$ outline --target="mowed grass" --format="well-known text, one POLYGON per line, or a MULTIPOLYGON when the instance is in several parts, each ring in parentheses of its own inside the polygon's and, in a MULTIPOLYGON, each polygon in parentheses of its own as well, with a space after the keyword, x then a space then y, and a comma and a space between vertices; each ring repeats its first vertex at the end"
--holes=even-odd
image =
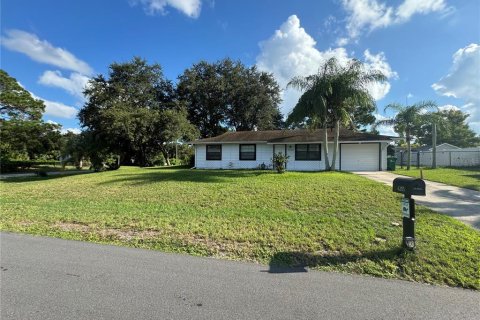
MULTIPOLYGON (((462 168, 436 168, 438 169, 424 168, 422 170, 424 179, 427 180, 439 182, 451 185, 475 190, 480 191, 480 167, 466 167, 462 168)), ((411 170, 402 169, 398 169, 394 172, 398 174, 419 178, 420 178, 420 169, 416 168, 411 168, 411 170)))
POLYGON ((447 216, 422 208, 417 209, 417 249, 415 253, 405 252, 400 248, 402 234, 400 204, 400 195, 393 194, 388 186, 349 173, 307 173, 291 172, 281 175, 268 171, 209 171, 197 170, 124 167, 117 171, 81 175, 40 177, 1 181, 1 229, 12 231, 175 252, 271 264, 273 271, 277 266, 306 267, 320 270, 367 274, 380 277, 405 279, 435 284, 480 289, 480 233, 447 216))

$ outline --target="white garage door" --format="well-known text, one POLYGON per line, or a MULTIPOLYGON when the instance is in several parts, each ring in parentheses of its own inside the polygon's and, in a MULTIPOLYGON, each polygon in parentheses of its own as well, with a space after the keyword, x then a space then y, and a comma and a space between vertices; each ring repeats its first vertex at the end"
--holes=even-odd
POLYGON ((371 144, 341 144, 341 170, 346 171, 379 171, 379 146, 376 142, 371 144))

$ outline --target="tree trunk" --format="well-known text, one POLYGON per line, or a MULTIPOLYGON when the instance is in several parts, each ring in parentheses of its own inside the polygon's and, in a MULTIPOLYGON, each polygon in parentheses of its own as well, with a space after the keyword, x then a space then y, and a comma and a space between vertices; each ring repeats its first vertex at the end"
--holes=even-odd
POLYGON ((328 171, 330 170, 330 167, 328 153, 328 134, 327 130, 326 121, 323 126, 323 146, 324 154, 325 170, 328 171))
POLYGON ((432 169, 436 169, 437 165, 436 160, 436 156, 437 138, 437 130, 436 123, 433 124, 432 137, 432 169))
POLYGON ((171 165, 169 157, 168 152, 164 150, 161 150, 161 152, 165 160, 166 165, 169 166, 171 165))
POLYGON ((332 161, 331 167, 331 171, 335 171, 336 169, 336 161, 339 144, 339 135, 340 123, 337 119, 337 121, 335 121, 335 126, 334 131, 335 129, 334 136, 334 147, 332 161))
POLYGON ((75 163, 76 168, 77 170, 81 170, 83 166, 83 162, 82 158, 79 158, 75 163))
POLYGON ((407 144, 407 170, 410 170, 411 164, 411 147, 410 134, 408 131, 406 136, 407 144))

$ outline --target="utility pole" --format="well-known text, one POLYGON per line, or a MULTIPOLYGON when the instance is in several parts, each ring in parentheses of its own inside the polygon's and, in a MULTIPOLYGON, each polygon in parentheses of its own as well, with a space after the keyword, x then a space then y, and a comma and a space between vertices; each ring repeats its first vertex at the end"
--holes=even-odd
POLYGON ((436 150, 437 142, 437 127, 435 121, 432 125, 433 129, 432 127, 432 169, 436 169, 437 165, 436 160, 436 150))

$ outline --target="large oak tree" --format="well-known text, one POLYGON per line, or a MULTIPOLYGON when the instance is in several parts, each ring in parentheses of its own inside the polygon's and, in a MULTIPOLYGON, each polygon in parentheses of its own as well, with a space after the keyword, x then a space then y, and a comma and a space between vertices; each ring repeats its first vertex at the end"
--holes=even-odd
POLYGON ((1 161, 20 160, 50 159, 55 158, 59 155, 61 142, 60 126, 52 123, 45 123, 41 118, 45 108, 44 102, 36 98, 19 84, 16 79, 12 77, 4 70, 0 70, 0 145, 1 161))
POLYGON ((247 67, 240 62, 229 59, 225 59, 212 63, 202 61, 195 64, 180 75, 177 90, 180 99, 187 107, 189 120, 199 129, 202 137, 209 137, 218 135, 228 130, 245 131, 258 129, 259 130, 277 129, 282 127, 282 116, 279 110, 280 99, 280 89, 272 74, 259 71, 255 66, 247 67))
POLYGON ((94 135, 100 149, 120 154, 123 161, 127 163, 133 160, 135 164, 143 166, 151 164, 152 158, 161 152, 169 164, 168 145, 174 141, 195 138, 195 128, 188 122, 186 110, 178 103, 172 83, 164 77, 161 66, 157 64, 149 64, 143 59, 136 57, 127 63, 112 63, 109 68, 108 78, 100 75, 90 81, 85 91, 87 101, 79 113, 79 118, 82 125, 94 135))
POLYGON ((470 115, 461 111, 462 110, 449 109, 423 115, 420 116, 413 130, 413 134, 416 136, 418 144, 432 146, 432 133, 433 123, 437 124, 437 144, 448 143, 460 147, 473 147, 480 144, 480 138, 476 134, 469 126, 466 120, 470 115))

